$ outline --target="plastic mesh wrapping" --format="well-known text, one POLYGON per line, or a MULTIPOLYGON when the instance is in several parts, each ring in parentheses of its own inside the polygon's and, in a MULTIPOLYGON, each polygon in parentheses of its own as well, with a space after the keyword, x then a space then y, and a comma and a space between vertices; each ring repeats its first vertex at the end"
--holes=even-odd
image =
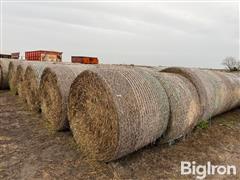
POLYGON ((201 115, 200 120, 207 120, 216 115, 229 110, 236 106, 233 100, 231 100, 233 94, 228 92, 232 92, 231 90, 232 86, 229 86, 230 81, 233 81, 233 84, 238 84, 239 82, 239 78, 232 78, 226 74, 229 74, 227 73, 221 73, 221 75, 213 71, 207 70, 202 70, 195 68, 182 68, 175 67, 171 68, 168 68, 162 71, 167 72, 176 73, 181 75, 183 76, 193 83, 197 90, 200 99, 201 109, 201 115), (225 78, 223 77, 229 78, 229 81, 224 80, 225 78))
POLYGON ((7 89, 9 88, 9 84, 8 73, 9 63, 13 60, 1 58, 0 61, 0 89, 7 89))
POLYGON ((108 161, 119 158, 127 154, 137 150, 146 145, 153 142, 162 135, 166 129, 169 117, 169 105, 168 98, 164 89, 157 79, 149 73, 139 69, 131 67, 110 67, 108 68, 98 68, 85 71, 78 76, 74 81, 71 87, 69 98, 69 111, 70 124, 75 140, 83 151, 93 158, 104 161, 108 161))

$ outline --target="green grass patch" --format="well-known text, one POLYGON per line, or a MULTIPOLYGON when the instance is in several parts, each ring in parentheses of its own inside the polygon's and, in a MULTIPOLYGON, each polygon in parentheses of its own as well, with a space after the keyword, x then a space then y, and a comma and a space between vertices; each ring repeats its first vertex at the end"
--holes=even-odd
POLYGON ((200 122, 197 126, 198 129, 207 129, 209 126, 209 121, 205 120, 204 120, 200 122))

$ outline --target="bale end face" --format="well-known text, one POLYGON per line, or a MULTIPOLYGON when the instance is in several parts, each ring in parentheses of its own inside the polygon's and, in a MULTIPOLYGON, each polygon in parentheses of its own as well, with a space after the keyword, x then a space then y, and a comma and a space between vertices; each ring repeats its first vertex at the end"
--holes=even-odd
POLYGON ((18 65, 16 73, 16 81, 18 82, 17 86, 17 90, 18 94, 21 99, 26 100, 25 98, 26 96, 25 97, 24 92, 27 91, 23 88, 25 87, 24 82, 24 70, 22 66, 23 65, 18 65))
POLYGON ((35 74, 33 68, 32 70, 31 66, 28 66, 25 73, 24 77, 24 81, 23 86, 24 84, 24 89, 27 91, 23 93, 26 97, 26 101, 28 106, 31 111, 39 112, 40 110, 40 96, 38 84, 36 78, 37 78, 35 74))
POLYGON ((17 95, 17 83, 18 83, 16 75, 17 66, 18 62, 10 62, 9 65, 8 71, 9 85, 10 89, 12 92, 12 93, 17 95))
POLYGON ((68 111, 70 126, 77 144, 81 145, 80 149, 90 157, 94 159, 107 161, 111 159, 115 154, 116 149, 118 144, 118 117, 114 102, 107 86, 103 80, 98 76, 92 72, 88 71, 85 71, 76 78, 71 87, 69 98, 69 102, 68 111))
POLYGON ((107 162, 108 161, 114 160, 131 153, 153 142, 162 135, 166 129, 169 116, 169 103, 165 91, 157 79, 150 73, 145 72, 136 68, 126 67, 118 67, 99 68, 85 71, 77 77, 71 87, 69 99, 69 122, 75 138, 80 147, 89 156, 95 159, 107 162))
POLYGON ((1 76, 0 85, 0 89, 9 89, 9 84, 8 73, 9 63, 13 60, 5 59, 0 59, 0 69, 1 73, 0 71, 1 76))
POLYGON ((48 126, 51 130, 56 131, 67 129, 69 126, 67 122, 65 121, 66 117, 63 115, 62 108, 62 97, 58 86, 56 74, 52 73, 50 68, 46 68, 43 73, 41 80, 40 87, 40 99, 42 113, 49 126, 48 126))
POLYGON ((200 103, 197 91, 193 84, 184 77, 180 75, 172 73, 159 73, 158 79, 161 83, 165 89, 169 99, 170 107, 170 118, 168 123, 168 127, 161 141, 163 143, 172 141, 180 138, 190 132, 196 125, 199 119, 201 113, 200 108, 200 103))

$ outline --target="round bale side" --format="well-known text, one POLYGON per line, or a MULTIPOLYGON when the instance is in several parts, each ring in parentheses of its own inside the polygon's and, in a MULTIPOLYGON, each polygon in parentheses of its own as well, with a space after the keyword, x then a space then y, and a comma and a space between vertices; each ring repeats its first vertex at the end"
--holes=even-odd
POLYGON ((26 71, 27 67, 30 63, 25 61, 23 62, 22 62, 17 66, 16 77, 16 81, 18 82, 17 87, 17 92, 20 98, 24 101, 26 101, 26 94, 27 90, 23 88, 27 87, 24 84, 25 80, 24 82, 24 75, 26 71))
POLYGON ((37 62, 35 63, 31 63, 31 64, 27 66, 24 76, 24 81, 23 83, 24 87, 23 89, 27 92, 23 92, 26 97, 26 101, 28 106, 30 110, 38 112, 40 111, 40 97, 39 88, 41 77, 42 74, 45 68, 51 64, 49 63, 41 62, 37 62))
POLYGON ((170 118, 168 123, 168 127, 161 140, 164 144, 164 142, 170 142, 174 140, 178 139, 182 137, 188 133, 193 130, 193 129, 197 124, 199 120, 201 114, 199 97, 197 91, 195 87, 189 80, 182 76, 177 74, 169 73, 160 73, 156 76, 164 88, 168 96, 170 105, 170 118))
POLYGON ((71 86, 69 97, 68 113, 70 125, 74 137, 82 152, 95 159, 107 162, 121 157, 135 151, 148 144, 153 142, 163 134, 167 127, 169 116, 169 105, 168 98, 164 89, 157 79, 149 73, 135 68, 121 66, 109 68, 96 68, 91 70, 87 70, 81 73, 74 81, 71 86))
POLYGON ((63 64, 59 65, 52 65, 46 68, 45 69, 42 74, 40 85, 41 108, 44 119, 49 123, 51 130, 57 131, 62 130, 69 128, 69 124, 67 118, 67 101, 71 85, 73 81, 82 71, 95 67, 94 65, 77 65, 79 64, 73 65, 63 64))
POLYGON ((227 73, 214 71, 207 71, 207 73, 209 73, 213 76, 214 76, 218 79, 218 83, 219 84, 215 85, 217 90, 216 91, 216 97, 217 101, 216 110, 213 115, 217 115, 225 112, 232 109, 232 108, 236 106, 236 104, 234 98, 237 98, 235 97, 234 96, 234 84, 231 83, 227 77, 227 73))
POLYGON ((228 106, 228 109, 237 108, 235 107, 240 107, 240 74, 234 73, 218 72, 219 75, 220 73, 223 78, 224 76, 224 81, 228 82, 227 83, 227 85, 231 90, 229 94, 228 92, 229 97, 228 95, 229 100, 231 100, 230 106, 228 106))
POLYGON ((17 67, 20 63, 19 60, 14 60, 9 63, 8 74, 9 84, 10 90, 11 90, 13 94, 17 94, 17 86, 18 82, 16 77, 17 77, 16 75, 17 67))
POLYGON ((206 70, 202 70, 195 68, 194 68, 193 68, 171 67, 164 70, 163 71, 163 72, 167 72, 179 74, 183 76, 189 80, 196 88, 199 96, 201 108, 201 115, 199 120, 201 121, 203 120, 207 120, 216 115, 216 110, 218 107, 219 101, 217 97, 219 84, 218 79, 213 75, 206 70))

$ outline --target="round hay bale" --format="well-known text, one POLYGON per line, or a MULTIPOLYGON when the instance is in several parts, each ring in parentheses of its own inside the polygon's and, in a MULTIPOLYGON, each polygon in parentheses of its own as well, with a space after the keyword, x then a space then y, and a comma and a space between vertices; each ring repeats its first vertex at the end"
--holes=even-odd
POLYGON ((196 88, 200 99, 201 111, 200 121, 209 119, 214 116, 213 115, 216 107, 216 99, 215 92, 216 90, 213 83, 211 82, 214 80, 210 80, 214 77, 209 76, 205 71, 195 68, 170 67, 162 71, 165 72, 170 72, 179 74, 183 76, 192 82, 196 88))
MULTIPOLYGON (((215 103, 214 110, 212 117, 213 116, 223 113, 232 109, 233 108, 237 107, 237 102, 239 98, 234 91, 240 85, 237 85, 237 80, 235 83, 235 79, 232 77, 228 76, 229 73, 223 72, 214 71, 210 70, 204 70, 203 69, 204 73, 208 74, 211 78, 209 78, 215 89, 214 94, 215 98, 214 96, 215 103), (234 83, 231 82, 231 78, 233 81, 234 83)), ((240 79, 238 79, 238 83, 239 81, 240 79)))
POLYGON ((227 87, 226 86, 222 80, 220 76, 217 75, 214 71, 208 70, 202 70, 204 74, 205 73, 208 77, 209 82, 210 81, 213 88, 212 98, 213 111, 211 115, 211 117, 215 116, 223 112, 224 110, 226 98, 227 87))
POLYGON ((69 124, 67 118, 67 101, 71 85, 73 81, 82 71, 95 67, 96 66, 90 65, 77 65, 60 64, 56 65, 52 65, 44 69, 41 79, 40 86, 41 108, 44 119, 49 123, 51 129, 55 131, 62 130, 69 128, 69 124))
POLYGON ((105 161, 110 161, 121 157, 135 151, 148 144, 153 142, 162 135, 166 129, 169 117, 169 105, 168 98, 164 89, 157 79, 149 73, 135 68, 118 66, 120 67, 98 68, 84 71, 75 79, 71 86, 69 97, 68 114, 70 126, 74 137, 82 152, 94 159, 105 161))
POLYGON ((161 66, 155 67, 157 66, 148 66, 150 67, 145 66, 139 67, 137 66, 136 68, 146 71, 148 71, 150 73, 156 72, 154 73, 162 71, 168 67, 161 66))
POLYGON ((170 72, 179 74, 185 77, 193 83, 196 88, 197 89, 200 100, 202 114, 200 120, 207 120, 214 116, 223 112, 227 110, 227 108, 226 108, 230 102, 228 102, 227 97, 227 92, 229 91, 227 86, 222 79, 218 74, 212 71, 208 70, 202 70, 195 68, 189 68, 171 67, 173 68, 168 68, 162 71, 165 72, 170 72))
POLYGON ((229 80, 226 76, 226 73, 214 71, 208 71, 206 72, 211 74, 211 75, 216 77, 217 80, 218 78, 218 83, 217 85, 215 84, 217 90, 216 91, 216 97, 217 101, 216 110, 213 115, 217 115, 227 111, 233 108, 235 105, 234 101, 236 101, 232 98, 234 98, 233 92, 234 86, 229 80))
POLYGON ((227 110, 237 107, 240 107, 240 73, 239 75, 235 73, 219 72, 215 72, 218 73, 220 75, 227 85, 228 89, 231 89, 226 92, 228 101, 230 101, 231 102, 229 106, 227 106, 227 110))
POLYGON ((42 74, 44 69, 52 63, 38 62, 34 63, 32 62, 31 64, 27 66, 24 76, 24 83, 23 81, 24 89, 23 87, 24 91, 26 90, 27 91, 23 93, 26 97, 26 101, 28 106, 30 110, 38 112, 40 111, 40 97, 39 88, 41 77, 42 74))
POLYGON ((164 88, 168 96, 170 105, 170 117, 167 129, 161 141, 164 142, 170 142, 174 140, 182 137, 188 133, 193 130, 193 129, 197 124, 199 120, 201 114, 199 97, 197 91, 195 87, 189 80, 182 76, 177 74, 169 73, 160 73, 156 77, 160 82, 164 88))
POLYGON ((26 101, 26 93, 27 91, 25 87, 27 87, 24 84, 24 75, 26 71, 27 66, 31 63, 27 61, 23 61, 17 66, 16 75, 16 81, 18 82, 17 87, 17 92, 20 98, 24 101, 26 101))
POLYGON ((9 84, 10 90, 14 93, 12 94, 17 94, 17 84, 18 82, 16 77, 16 73, 17 67, 19 64, 20 63, 19 60, 14 60, 9 63, 8 74, 9 84))
POLYGON ((13 60, 1 58, 0 61, 0 72, 1 76, 0 77, 1 77, 0 82, 0 89, 9 89, 9 82, 8 75, 8 71, 9 63, 13 60))

